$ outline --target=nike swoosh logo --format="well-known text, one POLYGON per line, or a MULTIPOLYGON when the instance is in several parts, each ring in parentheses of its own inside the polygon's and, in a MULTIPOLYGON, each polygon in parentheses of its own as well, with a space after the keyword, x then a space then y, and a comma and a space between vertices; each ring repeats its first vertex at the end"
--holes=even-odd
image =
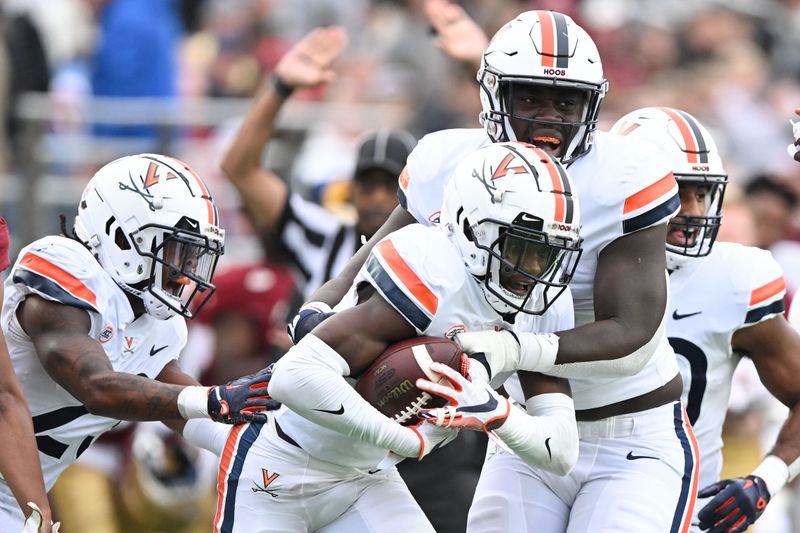
POLYGON ((327 413, 335 415, 339 415, 343 414, 345 410, 343 404, 340 404, 340 407, 336 410, 316 409, 312 409, 319 412, 327 413))
POLYGON ((167 348, 169 346, 167 345, 163 346, 157 349, 156 349, 155 345, 153 345, 150 350, 150 356, 154 356, 161 351, 167 348))
POLYGON ((683 314, 679 314, 677 310, 675 310, 672 315, 673 320, 679 320, 693 316, 698 315, 702 313, 702 311, 700 311, 692 313, 683 314))
POLYGON ((498 401, 492 396, 493 395, 486 390, 487 394, 488 400, 482 404, 464 407, 458 407, 456 410, 459 412, 486 412, 494 410, 498 406, 498 401))
POLYGON ((551 449, 549 443, 549 442, 551 439, 549 436, 545 441, 545 445, 548 452, 549 458, 551 460, 552 460, 552 456, 551 449))
POLYGON ((630 460, 647 459, 660 460, 658 457, 641 455, 634 455, 632 451, 627 454, 626 459, 630 460))

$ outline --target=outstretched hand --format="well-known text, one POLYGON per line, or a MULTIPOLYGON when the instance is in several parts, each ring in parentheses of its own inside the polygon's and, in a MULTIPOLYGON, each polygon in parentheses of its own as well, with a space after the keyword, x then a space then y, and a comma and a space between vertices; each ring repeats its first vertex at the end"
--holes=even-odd
POLYGON ((267 412, 280 408, 280 402, 272 399, 267 391, 272 376, 273 364, 267 367, 256 373, 238 378, 226 384, 213 387, 209 389, 207 407, 210 418, 215 421, 228 424, 255 423, 265 423, 267 419, 267 412))
POLYGON ((482 55, 488 44, 487 36, 477 23, 466 13, 462 7, 447 0, 426 0, 424 7, 424 12, 437 35, 436 46, 453 59, 476 67, 480 66, 482 55))
POLYGON ((333 62, 339 57, 346 44, 347 38, 345 30, 341 26, 321 27, 312 31, 295 44, 280 60, 273 71, 285 84, 294 88, 307 88, 330 82, 335 79, 336 74, 332 67, 333 62))

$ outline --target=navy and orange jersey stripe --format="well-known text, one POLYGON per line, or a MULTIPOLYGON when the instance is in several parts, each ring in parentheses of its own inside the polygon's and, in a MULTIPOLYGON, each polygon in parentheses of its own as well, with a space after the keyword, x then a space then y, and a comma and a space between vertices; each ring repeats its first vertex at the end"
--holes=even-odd
POLYGON ((85 309, 89 311, 99 312, 96 294, 79 279, 59 266, 30 251, 24 254, 14 270, 13 281, 27 286, 34 289, 60 303, 85 309))
POLYGON ((540 51, 541 55, 541 67, 548 67, 567 68, 569 64, 569 37, 567 21, 563 14, 551 11, 539 10, 537 13, 540 23, 542 47, 540 51))
POLYGON ((748 305, 748 309, 745 319, 745 324, 754 324, 771 315, 776 315, 784 313, 785 309, 785 303, 786 285, 783 276, 778 278, 755 289, 751 293, 748 305))
POLYGON ((671 171, 670 172, 662 178, 626 198, 623 208, 623 233, 628 234, 648 227, 667 217, 674 215, 680 209, 680 198, 678 192, 678 185, 671 171))
POLYGON ((245 460, 250 449, 262 430, 263 424, 252 423, 233 426, 226 442, 219 464, 217 484, 217 504, 214 525, 214 533, 232 533, 235 521, 236 495, 245 460))
POLYGON ((696 495, 699 488, 699 464, 700 460, 698 444, 684 408, 681 402, 676 402, 674 408, 674 423, 675 431, 683 449, 684 455, 684 469, 681 488, 678 501, 669 533, 688 533, 690 528, 696 502, 696 495))
POLYGON ((438 309, 439 301, 436 295, 399 254, 391 240, 387 239, 377 244, 370 255, 365 266, 376 287, 388 302, 412 325, 420 332, 426 331, 438 309))
MULTIPOLYGON (((145 155, 144 157, 163 165, 170 169, 174 174, 182 180, 189 190, 193 197, 199 197, 206 201, 208 220, 208 224, 213 225, 218 225, 218 214, 216 206, 207 188, 201 178, 187 165, 181 161, 173 158, 172 159, 184 168, 181 169, 172 164, 167 160, 162 159, 149 155, 145 155), (199 192, 192 187, 193 182, 199 190, 199 192), (190 180, 186 175, 187 172, 192 179, 190 180)), ((163 179, 170 179, 166 175, 163 179)), ((148 174, 148 179, 151 179, 148 174)))
POLYGON ((665 113, 674 121, 678 128, 683 142, 683 150, 686 154, 688 163, 708 163, 708 148, 705 139, 697 122, 691 115, 683 111, 666 107, 659 107, 658 109, 665 113))

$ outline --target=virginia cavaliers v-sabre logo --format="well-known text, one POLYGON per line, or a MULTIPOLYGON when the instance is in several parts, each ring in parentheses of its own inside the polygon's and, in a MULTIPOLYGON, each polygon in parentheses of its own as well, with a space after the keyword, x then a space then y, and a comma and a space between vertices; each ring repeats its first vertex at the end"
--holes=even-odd
POLYGON ((519 173, 528 173, 527 169, 523 166, 509 167, 509 164, 514 160, 514 154, 508 153, 501 163, 494 172, 492 176, 492 181, 505 176, 510 172, 519 173))
POLYGON ((277 498, 278 496, 274 491, 274 489, 267 489, 276 479, 280 477, 280 474, 272 472, 274 473, 270 474, 268 470, 262 467, 263 486, 259 486, 256 482, 252 482, 254 486, 250 489, 254 492, 264 492, 268 494, 273 498, 277 498))
MULTIPOLYGON (((147 173, 144 180, 143 187, 146 189, 155 184, 158 183, 160 176, 157 174, 158 166, 155 162, 151 162, 148 167, 147 173)), ((165 180, 176 179, 178 178, 173 172, 168 172, 166 176, 165 180)))

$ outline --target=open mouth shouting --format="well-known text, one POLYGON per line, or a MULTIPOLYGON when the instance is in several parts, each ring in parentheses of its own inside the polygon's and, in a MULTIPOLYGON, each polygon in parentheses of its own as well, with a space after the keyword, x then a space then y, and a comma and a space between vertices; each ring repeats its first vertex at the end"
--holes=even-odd
POLYGON ((529 293, 532 283, 530 280, 523 276, 512 276, 502 282, 503 287, 510 292, 518 296, 525 296, 529 293))
POLYGON ((687 248, 693 248, 697 242, 699 232, 699 228, 688 227, 685 225, 678 225, 670 224, 667 236, 667 242, 672 245, 687 248))
POLYGON ((551 155, 556 156, 560 155, 564 138, 563 132, 549 128, 535 131, 531 137, 531 143, 551 155))

